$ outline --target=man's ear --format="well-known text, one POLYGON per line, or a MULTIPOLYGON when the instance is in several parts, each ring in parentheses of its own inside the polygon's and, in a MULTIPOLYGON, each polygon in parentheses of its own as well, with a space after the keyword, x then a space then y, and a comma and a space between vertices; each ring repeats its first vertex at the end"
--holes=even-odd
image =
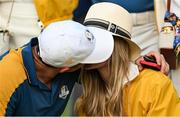
POLYGON ((60 68, 59 69, 59 73, 63 73, 69 71, 70 69, 70 67, 62 67, 60 68))

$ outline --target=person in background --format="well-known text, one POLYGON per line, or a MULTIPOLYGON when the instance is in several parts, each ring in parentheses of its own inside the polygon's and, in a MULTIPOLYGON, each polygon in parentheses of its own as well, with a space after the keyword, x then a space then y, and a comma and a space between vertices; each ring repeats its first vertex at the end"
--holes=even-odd
POLYGON ((36 37, 41 31, 43 27, 45 27, 52 22, 56 21, 60 21, 70 19, 72 19, 74 10, 77 6, 78 4, 78 0, 52 0, 24 0, 0 0, 0 30, 2 30, 2 32, 6 30, 8 31, 9 39, 8 37, 9 42, 10 43, 4 46, 10 46, 5 48, 7 49, 5 50, 1 50, 0 49, 0 54, 2 54, 6 51, 9 49, 14 48, 12 49, 20 47, 29 42, 32 37, 36 37), (1 53, 1 51, 3 51, 3 53, 1 53))
MULTIPOLYGON (((161 30, 161 28, 164 24, 165 12, 166 14, 167 8, 167 4, 168 0, 157 0, 153 1, 155 2, 155 8, 156 20, 159 33, 161 30)), ((170 71, 170 76, 177 90, 179 95, 180 95, 180 85, 179 87, 180 79, 180 56, 178 59, 178 64, 176 68, 177 69, 171 70, 170 71)), ((179 13, 180 7, 180 1, 178 0, 170 0, 170 10, 169 12, 173 13, 177 16, 175 17, 180 17, 180 11, 179 13)))
POLYGON ((92 4, 91 0, 79 0, 79 1, 78 5, 73 14, 74 15, 73 20, 74 20, 78 22, 83 23, 85 16, 85 15, 87 12, 89 8, 92 4))
POLYGON ((71 19, 74 17, 73 13, 77 6, 78 6, 78 1, 80 0, 52 0, 54 1, 50 0, 42 0, 44 1, 38 0, 34 0, 34 2, 38 16, 41 23, 43 27, 45 27, 49 24, 53 22, 66 20, 71 19))
MULTIPOLYGON (((38 35, 40 32, 41 28, 39 27, 37 22, 38 18, 34 5, 33 0, 0 0, 0 28, 3 30, 7 30, 9 35, 9 39, 8 37, 9 43, 6 45, 9 46, 6 50, 0 50, 1 51, 6 51, 11 48, 16 48, 21 46, 29 42, 30 38, 31 38, 38 35)), ((2 55, 3 53, 0 52, 2 55)))

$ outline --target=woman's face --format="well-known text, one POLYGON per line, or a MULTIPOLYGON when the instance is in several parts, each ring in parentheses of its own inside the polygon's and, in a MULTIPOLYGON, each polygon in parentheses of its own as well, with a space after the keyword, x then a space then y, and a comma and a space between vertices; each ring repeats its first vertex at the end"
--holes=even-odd
POLYGON ((107 61, 104 62, 95 64, 85 64, 84 67, 85 70, 90 70, 103 68, 107 66, 107 61))
POLYGON ((108 61, 106 61, 101 63, 95 64, 85 64, 84 67, 85 70, 90 70, 97 69, 97 70, 101 76, 101 78, 105 81, 107 81, 109 79, 110 75, 110 73, 108 67, 108 61))

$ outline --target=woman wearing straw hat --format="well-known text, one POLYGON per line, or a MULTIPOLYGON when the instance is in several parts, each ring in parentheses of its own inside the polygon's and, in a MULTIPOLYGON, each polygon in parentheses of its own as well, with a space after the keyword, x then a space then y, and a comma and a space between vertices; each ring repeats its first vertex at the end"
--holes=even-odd
MULTIPOLYGON (((83 0, 79 0, 80 3, 77 9, 75 10, 74 17, 75 20, 79 20, 81 21, 85 14, 88 9, 88 5, 89 7, 91 3, 92 4, 103 2, 109 2, 117 4, 124 7, 129 13, 130 11, 133 20, 132 39, 134 41, 139 45, 142 51, 141 50, 141 55, 144 55, 148 53, 149 52, 150 54, 148 55, 152 55, 153 52, 158 53, 158 32, 156 27, 154 11, 154 1, 152 0, 136 0, 132 1, 110 0, 86 0, 86 2, 83 0), (87 5, 84 5, 85 3, 87 5), (84 4, 82 4, 83 2, 84 4)), ((167 63, 163 65, 161 66, 169 66, 167 63)), ((161 54, 161 58, 163 58, 164 60, 164 58, 161 54)), ((161 71, 163 71, 162 68, 161 71)))
MULTIPOLYGON (((137 66, 132 62, 135 59, 140 55, 140 49, 138 45, 131 40, 131 36, 132 22, 130 14, 122 7, 112 3, 104 2, 95 4, 90 8, 86 16, 84 23, 86 26, 102 34, 111 35, 114 41, 113 51, 106 51, 102 52, 107 54, 106 59, 105 59, 97 64, 85 64, 84 69, 81 76, 81 82, 83 86, 83 93, 81 97, 77 100, 76 105, 76 111, 79 115, 96 116, 116 116, 127 115, 134 116, 163 115, 180 115, 180 101, 172 83, 169 78, 163 74, 159 72, 148 69, 144 69, 142 72, 138 72, 137 66)), ((103 38, 105 43, 108 37, 109 36, 103 38)), ((110 48, 110 46, 104 46, 104 48, 110 48)), ((100 54, 96 55, 100 57, 100 54)))
MULTIPOLYGON (((103 2, 109 2, 117 4, 121 6, 131 13, 133 20, 133 24, 132 39, 137 43, 138 43, 142 50, 141 54, 143 55, 151 51, 158 51, 158 32, 156 27, 154 11, 154 1, 152 0, 132 0, 134 1, 127 0, 123 1, 125 0, 86 0, 86 4, 93 4, 103 2)), ((75 10, 75 17, 79 18, 80 16, 81 18, 83 14, 84 15, 82 11, 84 9, 86 10, 87 8, 85 9, 85 5, 82 5, 80 4, 77 10, 76 12, 75 10)), ((83 1, 85 0, 81 0, 79 1, 83 1)))

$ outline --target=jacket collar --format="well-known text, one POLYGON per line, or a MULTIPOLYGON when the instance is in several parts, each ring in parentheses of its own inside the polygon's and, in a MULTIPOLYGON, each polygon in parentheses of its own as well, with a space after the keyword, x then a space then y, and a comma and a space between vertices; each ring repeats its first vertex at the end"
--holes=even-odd
POLYGON ((26 71, 28 79, 30 84, 34 85, 38 85, 38 81, 35 68, 35 64, 33 60, 32 49, 32 47, 38 44, 38 40, 37 38, 33 38, 30 42, 22 47, 23 49, 22 51, 23 61, 26 71))

